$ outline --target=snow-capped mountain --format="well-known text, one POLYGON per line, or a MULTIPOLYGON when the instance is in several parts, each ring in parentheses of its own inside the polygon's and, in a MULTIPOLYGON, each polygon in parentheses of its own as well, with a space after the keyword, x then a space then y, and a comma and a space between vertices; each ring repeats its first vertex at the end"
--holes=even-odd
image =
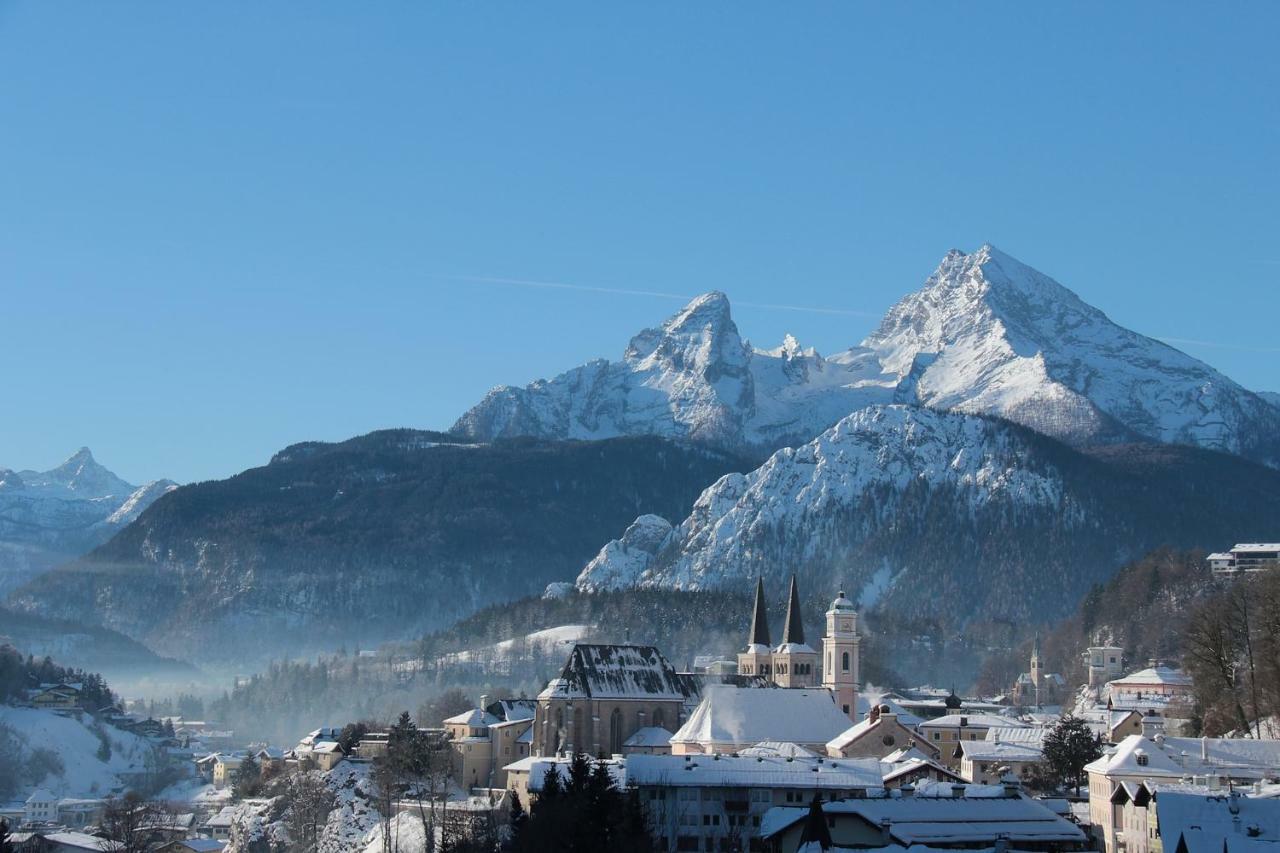
POLYGON ((59 563, 75 557, 104 542, 164 493, 177 486, 169 480, 157 480, 140 487, 128 483, 97 462, 88 448, 81 448, 62 464, 48 471, 0 469, 0 593, 59 563))
POLYGON ((729 449, 768 448, 806 440, 857 407, 892 400, 898 377, 882 375, 873 353, 846 353, 839 362, 826 361, 812 349, 804 349, 790 336, 776 350, 753 350, 742 339, 732 319, 728 298, 714 291, 697 298, 658 328, 643 330, 632 339, 620 362, 594 361, 549 380, 540 380, 524 388, 499 387, 455 423, 454 432, 484 440, 521 434, 556 439, 587 439, 646 434, 696 440, 729 449))
POLYGON ((1280 465, 1280 409, 1201 362, 1165 344, 1120 327, 1060 284, 988 245, 970 254, 951 251, 921 289, 900 301, 861 345, 824 359, 790 337, 773 350, 751 349, 741 340, 723 293, 702 295, 660 327, 639 333, 618 362, 599 360, 524 388, 499 387, 459 419, 453 431, 482 440, 519 434, 562 439, 648 434, 694 439, 730 449, 766 452, 810 439, 851 412, 868 405, 898 402, 1001 416, 1079 446, 1140 439, 1187 444, 1241 454, 1273 466, 1280 465))
POLYGON ((1164 447, 1156 459, 1146 459, 1134 448, 1087 454, 1013 423, 987 417, 904 405, 874 406, 857 411, 803 446, 778 450, 755 472, 726 475, 702 493, 689 516, 674 526, 655 516, 640 517, 619 540, 608 543, 577 578, 579 590, 625 589, 634 586, 681 589, 748 588, 757 575, 779 585, 790 572, 799 572, 807 588, 826 593, 839 587, 858 592, 863 608, 891 601, 896 613, 963 623, 975 618, 1042 619, 1070 607, 1091 583, 1104 580, 1119 562, 1162 544, 1206 542, 1214 530, 1262 530, 1266 524, 1252 513, 1240 514, 1238 500, 1201 495, 1193 501, 1189 489, 1224 480, 1280 485, 1280 472, 1242 460, 1190 448, 1164 447))
POLYGON ((1075 444, 1090 444, 1135 437, 1168 443, 1190 444, 1244 455, 1274 466, 1280 462, 1280 413, 1260 398, 1207 365, 1166 344, 1122 328, 1060 284, 987 244, 972 254, 951 251, 921 290, 901 300, 862 346, 875 352, 885 370, 910 385, 918 402, 932 407, 998 415, 1075 444))

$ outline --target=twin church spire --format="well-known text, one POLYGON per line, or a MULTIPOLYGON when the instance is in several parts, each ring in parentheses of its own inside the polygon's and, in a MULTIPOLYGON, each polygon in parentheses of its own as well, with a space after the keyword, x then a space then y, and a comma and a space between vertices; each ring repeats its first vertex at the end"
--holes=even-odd
POLYGON ((738 675, 763 678, 782 688, 826 688, 842 711, 856 721, 860 637, 857 632, 857 614, 854 605, 840 591, 827 612, 821 654, 806 643, 797 579, 793 573, 790 581, 786 614, 781 644, 772 647, 762 578, 757 581, 752 618, 746 647, 738 656, 738 675))

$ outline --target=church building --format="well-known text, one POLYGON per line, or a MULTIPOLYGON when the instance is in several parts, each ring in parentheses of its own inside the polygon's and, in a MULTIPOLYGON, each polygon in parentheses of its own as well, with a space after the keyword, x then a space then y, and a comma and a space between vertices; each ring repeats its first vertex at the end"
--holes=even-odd
POLYGON ((859 675, 860 637, 857 631, 857 614, 854 606, 841 590, 826 614, 826 632, 822 640, 822 655, 806 643, 796 577, 792 574, 782 642, 775 647, 771 643, 762 580, 758 580, 747 646, 738 656, 738 675, 765 677, 781 688, 810 688, 820 686, 830 690, 838 707, 851 719, 856 719, 856 701, 859 675))

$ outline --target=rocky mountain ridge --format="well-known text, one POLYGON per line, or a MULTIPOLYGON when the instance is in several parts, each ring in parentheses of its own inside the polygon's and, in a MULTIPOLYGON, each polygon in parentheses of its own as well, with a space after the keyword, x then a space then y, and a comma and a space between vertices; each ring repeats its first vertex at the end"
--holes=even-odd
POLYGON ((1060 284, 987 244, 972 253, 950 252, 920 290, 903 298, 860 345, 825 358, 790 337, 775 350, 750 349, 741 339, 723 293, 701 295, 660 327, 639 332, 618 362, 599 360, 524 388, 498 387, 457 421, 453 432, 481 440, 518 434, 556 439, 645 434, 676 436, 759 455, 808 440, 852 412, 871 404, 906 403, 1002 417, 1079 446, 1132 441, 1181 443, 1239 454, 1273 466, 1280 465, 1280 409, 1207 365, 1166 344, 1122 328, 1060 284))
POLYGON ((1188 547, 1265 533, 1280 505, 1280 472, 1230 455, 1172 445, 1113 445, 1086 453, 1010 422, 983 416, 893 404, 859 410, 805 445, 779 450, 752 473, 726 475, 702 493, 688 516, 674 524, 653 515, 642 516, 587 564, 576 583, 582 592, 633 588, 747 590, 758 575, 779 586, 790 572, 798 572, 806 584, 848 589, 865 609, 890 608, 898 615, 941 619, 959 629, 972 620, 1035 622, 1064 614, 1093 583, 1102 582, 1122 562, 1166 543, 1188 547))

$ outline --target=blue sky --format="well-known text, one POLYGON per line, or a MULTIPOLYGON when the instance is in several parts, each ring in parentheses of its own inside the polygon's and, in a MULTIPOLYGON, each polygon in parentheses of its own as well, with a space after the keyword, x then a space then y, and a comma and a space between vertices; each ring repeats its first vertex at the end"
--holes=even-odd
MULTIPOLYGON (((473 278, 511 278, 689 295, 720 288, 736 301, 878 313, 921 283, 946 251, 991 242, 1071 287, 1114 319, 1147 334, 1207 342, 1181 346, 1254 389, 1280 389, 1280 167, 1279 4, 922 4, 0 3, 0 338, 6 407, 0 421, 0 467, 49 467, 84 443, 126 479, 225 477, 298 440, 339 439, 389 425, 442 429, 494 384, 529 382, 597 356, 618 357, 633 331, 661 321, 679 302, 659 297, 478 282, 473 278)), ((774 346, 786 331, 827 353, 859 341, 876 322, 869 316, 736 307, 738 326, 755 344, 774 346)))

